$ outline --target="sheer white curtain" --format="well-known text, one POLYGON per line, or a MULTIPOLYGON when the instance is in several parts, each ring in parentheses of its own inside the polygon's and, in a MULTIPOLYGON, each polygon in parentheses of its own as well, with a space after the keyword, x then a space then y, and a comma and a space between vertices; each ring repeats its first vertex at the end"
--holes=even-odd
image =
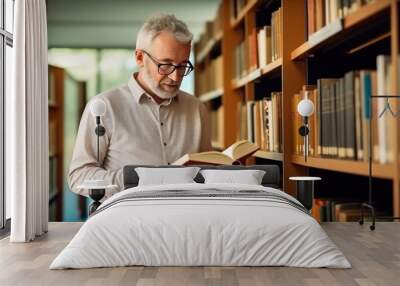
POLYGON ((15 5, 15 11, 14 51, 13 92, 10 98, 6 98, 6 187, 11 189, 12 210, 11 215, 11 233, 10 242, 28 242, 47 231, 48 225, 48 191, 49 187, 48 178, 48 94, 47 31, 45 0, 16 0, 15 5))

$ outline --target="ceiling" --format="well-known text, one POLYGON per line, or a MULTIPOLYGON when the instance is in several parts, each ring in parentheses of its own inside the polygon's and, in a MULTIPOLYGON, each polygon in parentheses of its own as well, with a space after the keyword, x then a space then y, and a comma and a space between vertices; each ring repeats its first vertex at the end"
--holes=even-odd
POLYGON ((89 48, 134 48, 137 32, 147 17, 153 14, 160 13, 171 13, 175 15, 186 23, 196 39, 204 29, 204 23, 208 20, 214 19, 220 0, 143 0, 139 1, 135 0, 47 0, 48 36, 48 43, 50 47, 89 48))

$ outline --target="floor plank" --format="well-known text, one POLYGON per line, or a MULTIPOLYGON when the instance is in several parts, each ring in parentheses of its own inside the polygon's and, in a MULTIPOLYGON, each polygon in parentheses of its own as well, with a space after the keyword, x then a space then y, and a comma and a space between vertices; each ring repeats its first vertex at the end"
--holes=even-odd
POLYGON ((50 223, 48 233, 31 243, 10 243, 8 238, 0 240, 0 285, 4 286, 11 285, 68 285, 125 285, 148 286, 175 286, 184 285, 207 286, 225 285, 234 286, 295 285, 400 285, 397 281, 400 270, 400 223, 384 222, 378 222, 376 231, 370 231, 367 225, 361 226, 356 223, 323 223, 323 227, 330 237, 344 253, 352 264, 353 269, 316 269, 281 267, 129 267, 108 268, 77 270, 65 270, 49 271, 48 267, 57 254, 63 249, 79 229, 83 223, 50 223))

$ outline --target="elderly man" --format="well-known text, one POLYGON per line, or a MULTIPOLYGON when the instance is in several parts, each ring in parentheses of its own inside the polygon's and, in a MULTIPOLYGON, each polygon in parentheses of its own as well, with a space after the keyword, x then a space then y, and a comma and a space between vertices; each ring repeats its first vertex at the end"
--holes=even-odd
POLYGON ((194 68, 189 60, 191 47, 192 35, 185 24, 171 15, 158 15, 147 20, 139 31, 137 38, 135 55, 139 68, 139 72, 132 75, 127 85, 104 92, 95 97, 103 100, 106 104, 107 110, 102 122, 106 130, 100 141, 100 167, 96 160, 97 150, 95 128, 95 120, 90 112, 90 101, 82 115, 69 172, 69 186, 76 193, 87 196, 89 191, 83 189, 76 189, 78 185, 89 179, 106 179, 109 183, 118 185, 118 189, 110 189, 106 194, 106 198, 123 188, 122 169, 124 165, 133 164, 166 165, 171 163, 186 153, 207 151, 211 150, 210 130, 205 106, 195 97, 179 90, 183 77, 189 74, 194 68))

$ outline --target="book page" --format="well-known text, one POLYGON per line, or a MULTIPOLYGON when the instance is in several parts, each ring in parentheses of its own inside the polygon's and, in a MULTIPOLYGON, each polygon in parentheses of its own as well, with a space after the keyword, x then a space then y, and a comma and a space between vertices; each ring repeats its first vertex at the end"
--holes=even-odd
POLYGON ((238 160, 249 155, 250 155, 258 150, 259 148, 257 145, 246 140, 243 140, 236 142, 230 146, 225 150, 222 153, 228 156, 234 160, 238 160))
POLYGON ((210 152, 195 153, 191 154, 187 154, 177 160, 172 164, 175 165, 183 165, 188 163, 192 163, 196 162, 203 163, 215 164, 220 165, 220 164, 224 165, 228 165, 232 164, 233 160, 228 156, 220 152, 214 151, 208 151, 210 152))

